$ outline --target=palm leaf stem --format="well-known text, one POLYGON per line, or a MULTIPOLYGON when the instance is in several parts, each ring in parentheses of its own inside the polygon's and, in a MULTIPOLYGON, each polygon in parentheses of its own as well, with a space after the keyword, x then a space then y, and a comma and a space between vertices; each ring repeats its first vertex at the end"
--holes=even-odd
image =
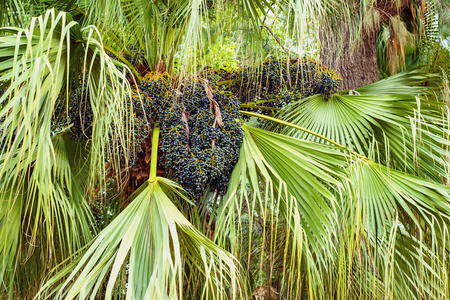
POLYGON ((264 99, 266 100, 262 100, 251 102, 246 102, 241 104, 241 106, 250 105, 256 105, 278 101, 278 99, 264 99))
POLYGON ((285 121, 279 119, 264 115, 252 112, 244 111, 240 110, 240 113, 243 115, 251 116, 259 118, 278 123, 282 125, 291 127, 305 132, 318 137, 338 147, 347 152, 355 155, 361 159, 363 160, 367 160, 369 159, 365 156, 360 154, 355 151, 348 148, 324 136, 313 131, 309 130, 305 128, 285 121))
POLYGON ((236 82, 236 80, 232 79, 229 79, 225 80, 217 82, 217 85, 220 86, 230 84, 232 84, 236 82))
POLYGON ((154 126, 153 130, 152 143, 151 161, 150 172, 149 181, 152 182, 156 180, 157 163, 157 159, 158 145, 159 140, 160 126, 157 122, 154 126))
POLYGON ((262 109, 274 111, 278 111, 281 109, 277 108, 264 106, 253 105, 245 104, 241 104, 240 107, 243 108, 247 108, 262 109))

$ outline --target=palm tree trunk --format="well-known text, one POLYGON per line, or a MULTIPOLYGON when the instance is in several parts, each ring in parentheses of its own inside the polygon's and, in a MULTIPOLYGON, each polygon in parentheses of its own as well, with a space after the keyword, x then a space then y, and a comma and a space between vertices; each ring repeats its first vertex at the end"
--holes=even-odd
POLYGON ((323 32, 320 34, 321 46, 321 53, 322 63, 327 67, 332 69, 340 74, 343 80, 343 89, 355 89, 377 81, 379 77, 377 62, 377 50, 376 43, 378 30, 373 30, 365 34, 361 42, 357 46, 351 44, 349 31, 344 31, 345 38, 334 32, 323 32), (339 44, 339 50, 335 47, 339 44))
MULTIPOLYGON (((398 2, 387 0, 377 0, 372 9, 372 13, 377 14, 376 23, 370 25, 356 28, 363 31, 363 35, 359 42, 355 42, 350 33, 349 27, 353 20, 334 19, 334 29, 331 30, 327 29, 321 31, 319 37, 321 44, 321 59, 323 64, 341 74, 343 81, 342 89, 356 89, 360 87, 374 82, 379 79, 377 60, 377 36, 381 24, 398 15, 411 3, 411 0, 403 0, 398 2)), ((356 14, 355 18, 360 18, 356 14)))

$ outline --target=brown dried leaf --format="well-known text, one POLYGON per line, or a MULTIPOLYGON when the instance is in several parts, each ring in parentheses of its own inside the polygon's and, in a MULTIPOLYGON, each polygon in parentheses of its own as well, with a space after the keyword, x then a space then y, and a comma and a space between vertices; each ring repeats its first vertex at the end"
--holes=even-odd
POLYGON ((214 112, 215 116, 215 120, 213 126, 215 129, 218 126, 222 127, 223 125, 223 121, 218 103, 214 100, 213 93, 211 88, 209 85, 207 80, 200 78, 199 79, 200 81, 203 85, 208 98, 210 102, 210 109, 215 111, 214 112))

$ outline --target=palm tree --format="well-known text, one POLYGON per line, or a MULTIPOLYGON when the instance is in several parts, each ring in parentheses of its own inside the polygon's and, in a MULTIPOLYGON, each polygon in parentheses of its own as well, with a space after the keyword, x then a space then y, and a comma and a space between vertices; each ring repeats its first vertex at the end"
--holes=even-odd
MULTIPOLYGON (((274 82, 274 92, 264 85, 272 73, 264 71, 303 70, 305 59, 273 59, 260 66, 261 33, 266 15, 279 15, 294 44, 301 47, 305 17, 320 20, 330 13, 350 13, 347 1, 253 1, 122 1, 11 1, 4 1, 1 12, 0 67, 0 148, 0 272, 1 292, 6 298, 69 299, 75 298, 178 299, 246 299, 265 289, 271 298, 292 299, 309 298, 340 299, 357 298, 444 299, 448 297, 448 227, 450 215, 448 177, 450 119, 441 77, 427 69, 414 69, 351 91, 337 91, 338 76, 318 63, 305 61, 321 77, 289 76, 285 83, 274 82), (199 195, 179 179, 188 168, 176 167, 164 172, 175 146, 167 147, 172 119, 154 117, 160 113, 156 100, 178 108, 189 105, 181 100, 190 93, 188 86, 197 86, 192 97, 195 106, 202 96, 210 107, 207 113, 218 132, 233 132, 240 159, 222 158, 231 168, 225 179, 227 187, 206 180, 210 188, 199 195), (192 76, 207 45, 233 26, 243 31, 238 33, 246 66, 232 74, 203 70, 192 76), (293 78, 334 87, 317 95, 312 88, 307 94, 293 78), (165 95, 154 93, 155 84, 167 88, 165 95), (281 98, 289 103, 275 107, 281 98), (240 97, 240 113, 234 105, 240 97), (135 155, 139 147, 146 156, 135 155), (138 58, 135 63, 126 53, 138 58)), ((183 133, 190 117, 183 109, 177 123, 183 133)))

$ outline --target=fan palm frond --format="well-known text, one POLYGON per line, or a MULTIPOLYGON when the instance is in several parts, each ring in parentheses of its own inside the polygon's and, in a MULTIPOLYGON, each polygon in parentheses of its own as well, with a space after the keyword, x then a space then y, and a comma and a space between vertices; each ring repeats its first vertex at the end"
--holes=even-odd
MULTIPOLYGON (((317 95, 294 102, 282 110, 276 117, 316 132, 361 154, 367 156, 371 155, 373 159, 393 168, 413 174, 430 178, 438 182, 448 175, 447 151, 448 147, 449 125, 447 118, 448 110, 445 103, 433 100, 433 95, 426 97, 422 94, 431 90, 424 87, 411 87, 405 83, 421 82, 433 79, 433 75, 424 77, 418 70, 403 74, 399 74, 359 89, 354 93, 350 94, 332 95, 328 98, 317 95)), ((277 125, 275 129, 284 134, 320 142, 321 138, 293 128, 277 125)))
MULTIPOLYGON (((329 243, 330 230, 336 218, 334 205, 340 186, 339 178, 344 177, 343 168, 347 157, 336 149, 305 140, 300 140, 244 125, 245 137, 241 147, 240 158, 231 176, 229 189, 219 208, 215 232, 220 233, 215 237, 219 244, 231 244, 232 253, 246 261, 250 269, 251 249, 252 225, 264 220, 286 224, 286 234, 293 240, 286 242, 292 246, 282 245, 285 252, 282 261, 283 268, 277 276, 282 279, 283 288, 293 297, 299 296, 303 288, 318 293, 322 288, 320 283, 324 276, 322 266, 326 265, 334 252, 334 246, 329 243), (294 277, 306 269, 310 272, 307 278, 294 277), (251 224, 247 231, 242 231, 246 223, 251 224), (249 245, 249 249, 242 248, 242 243, 249 245), (234 236, 226 236, 229 231, 234 236)), ((269 251, 275 252, 274 245, 281 246, 273 241, 277 239, 277 232, 271 227, 276 226, 273 222, 271 226, 261 226, 264 232, 272 231, 267 238, 269 251)), ((268 263, 261 255, 261 264, 268 263)))
MULTIPOLYGON (((92 239, 93 230, 92 225, 93 219, 85 198, 85 191, 88 184, 85 177, 89 167, 83 143, 76 145, 67 132, 63 132, 55 135, 51 140, 53 152, 45 162, 45 169, 38 162, 26 171, 27 181, 22 180, 19 187, 16 182, 7 186, 2 182, 0 186, 0 207, 1 211, 0 218, 2 226, 0 247, 2 255, 0 275, 0 280, 5 284, 9 284, 8 288, 11 293, 16 289, 14 298, 20 295, 20 291, 27 291, 27 285, 34 281, 35 285, 39 284, 39 278, 48 271, 47 267, 55 264, 60 260, 74 253, 81 247, 92 239), (32 272, 30 260, 35 260, 36 269, 32 272), (35 172, 35 168, 41 168, 41 172, 35 172), (26 262, 27 269, 22 266, 26 262)), ((36 154, 32 154, 34 163, 38 161, 36 154)), ((0 167, 4 167, 3 160, 0 167)))
MULTIPOLYGON (((449 201, 450 190, 447 186, 401 172, 371 161, 360 155, 356 155, 347 168, 348 181, 345 176, 340 177, 346 190, 338 194, 333 190, 336 195, 345 195, 334 199, 341 200, 335 206, 339 220, 330 231, 330 237, 338 242, 330 253, 337 256, 333 259, 329 257, 327 270, 337 270, 329 273, 329 277, 323 287, 324 295, 338 295, 344 299, 353 294, 380 297, 386 292, 384 287, 389 287, 388 294, 409 298, 421 297, 429 293, 441 298, 448 293, 448 287, 441 279, 448 267, 446 263, 446 252, 449 246, 447 224, 450 216, 449 201), (351 289, 340 291, 340 284, 336 286, 335 282, 341 282, 345 286, 357 285, 355 290, 351 289), (350 264, 342 265, 342 261, 346 261, 350 264), (432 232, 431 236, 427 236, 427 232, 432 232)), ((279 124, 305 132, 319 138, 319 134, 279 119, 279 124)), ((354 153, 352 149, 341 148, 348 153, 354 153)), ((261 116, 268 120, 274 121, 278 119, 261 116)))
POLYGON ((230 254, 218 247, 196 229, 191 224, 175 206, 173 201, 179 201, 181 187, 167 179, 158 177, 155 181, 148 181, 135 192, 133 202, 112 221, 96 238, 86 251, 45 284, 38 299, 66 299, 96 297, 103 282, 107 282, 106 290, 102 291, 106 299, 122 295, 128 299, 144 299, 154 297, 160 299, 175 299, 184 297, 183 279, 190 272, 198 272, 197 276, 203 279, 196 283, 200 286, 197 296, 208 299, 223 299, 229 296, 240 297, 239 264, 230 254), (70 273, 62 284, 58 285, 59 280, 70 273))

